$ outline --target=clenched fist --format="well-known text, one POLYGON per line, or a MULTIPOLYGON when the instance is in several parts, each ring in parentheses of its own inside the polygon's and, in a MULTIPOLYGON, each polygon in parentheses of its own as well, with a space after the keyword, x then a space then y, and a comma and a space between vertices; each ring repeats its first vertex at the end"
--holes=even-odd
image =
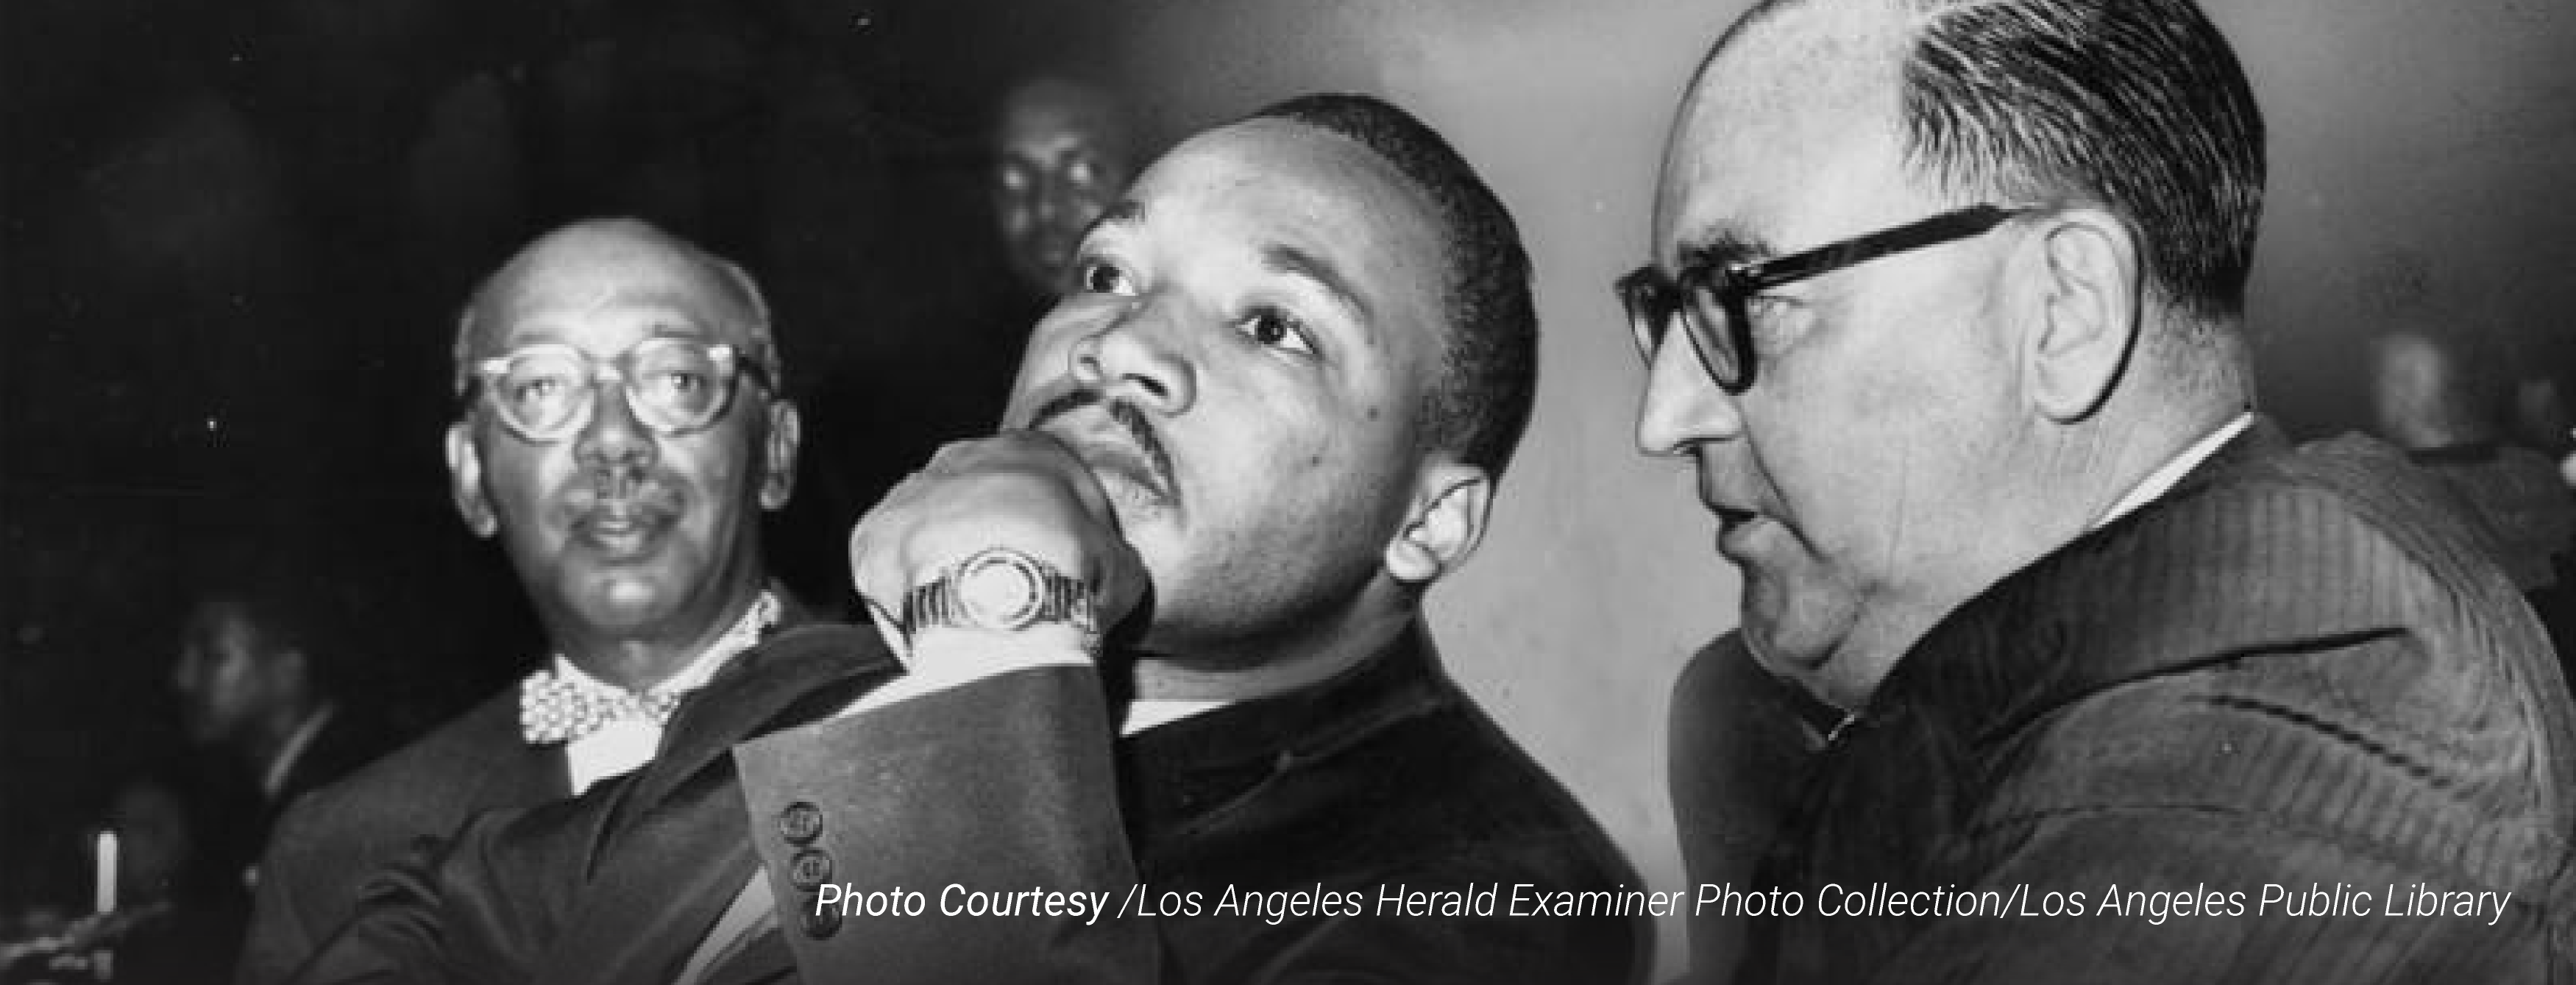
POLYGON ((1093 473, 1059 440, 1037 431, 1011 431, 987 438, 949 443, 859 520, 850 541, 853 583, 882 620, 900 616, 907 593, 982 550, 1003 546, 1024 553, 1092 586, 1097 624, 1105 633, 1134 610, 1150 583, 1140 557, 1122 535, 1110 502, 1093 473))

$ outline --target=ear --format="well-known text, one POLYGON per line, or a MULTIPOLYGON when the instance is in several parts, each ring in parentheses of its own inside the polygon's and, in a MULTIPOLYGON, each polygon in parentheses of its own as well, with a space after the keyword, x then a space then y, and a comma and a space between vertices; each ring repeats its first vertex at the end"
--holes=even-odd
POLYGON ((1462 564, 1479 544, 1488 519, 1493 481, 1481 467, 1441 459, 1426 463, 1416 481, 1416 491, 1405 522, 1384 552, 1384 564, 1388 574, 1403 584, 1424 586, 1462 564))
POLYGON ((445 450, 451 481, 451 493, 460 516, 471 531, 479 537, 489 537, 497 532, 497 516, 484 489, 479 452, 471 435, 471 423, 461 420, 451 424, 446 433, 445 450))
POLYGON ((2029 241, 2016 263, 2027 265, 2020 282, 2035 287, 2021 297, 2034 330, 2025 336, 2025 383, 2040 413, 2061 424, 2082 420, 2097 411, 2115 388, 2133 351, 2142 316, 2142 279, 2136 237, 2120 218, 2102 210, 2078 208, 2050 214, 2047 227, 2029 241))
POLYGON ((796 459, 801 443, 801 417, 792 402, 781 399, 768 403, 768 424, 763 451, 758 499, 763 509, 773 511, 783 508, 791 497, 794 483, 796 459))

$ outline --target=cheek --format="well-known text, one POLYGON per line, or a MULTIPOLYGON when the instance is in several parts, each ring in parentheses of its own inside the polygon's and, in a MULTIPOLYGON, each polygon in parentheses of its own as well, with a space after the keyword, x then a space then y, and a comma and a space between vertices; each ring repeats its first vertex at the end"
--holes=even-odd
POLYGON ((1822 361, 1785 362, 1742 405, 1755 456, 1807 537, 1832 554, 1877 522, 1895 519, 1917 475, 1921 453, 1956 440, 1954 404, 1930 379, 1931 365, 1862 352, 1824 368, 1822 361))
POLYGON ((543 522, 543 505, 575 470, 565 445, 529 447, 504 434, 482 441, 483 486, 494 506, 508 523, 524 526, 543 522))
MULTIPOLYGON (((1223 526, 1243 530, 1341 484, 1356 443, 1319 425, 1315 409, 1295 394, 1234 389, 1207 383, 1205 375, 1192 412, 1166 425, 1171 441, 1187 443, 1171 449, 1183 482, 1203 487, 1207 506, 1234 518, 1223 526)), ((1219 528, 1202 520, 1199 527, 1209 536, 1219 528)))
POLYGON ((1024 191, 1001 189, 995 192, 993 199, 994 212, 1006 229, 1015 229, 1025 226, 1029 215, 1029 195, 1024 191))
POLYGON ((1072 336, 1069 332, 1049 332, 1042 328, 1029 342, 1016 374, 1006 412, 1006 419, 1015 423, 1025 422, 1036 409, 1035 401, 1054 382, 1065 375, 1070 363, 1069 348, 1072 336))
POLYGON ((747 419, 734 422, 726 432, 712 431, 684 436, 666 445, 661 466, 684 487, 692 500, 691 521, 697 525, 711 528, 742 521, 757 514, 751 505, 757 492, 757 451, 761 431, 747 419))

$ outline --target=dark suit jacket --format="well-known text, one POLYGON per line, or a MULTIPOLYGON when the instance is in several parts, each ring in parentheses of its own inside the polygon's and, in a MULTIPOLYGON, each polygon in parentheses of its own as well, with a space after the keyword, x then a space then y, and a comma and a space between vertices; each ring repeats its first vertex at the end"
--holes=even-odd
POLYGON ((1382 890, 1498 889, 1496 907, 1509 908, 1511 895, 1643 886, 1567 795, 1438 674, 1421 640, 1409 640, 1346 678, 1297 693, 1216 710, 1113 745, 1098 678, 1087 666, 1022 670, 848 716, 800 725, 890 675, 890 663, 865 631, 817 631, 785 639, 696 714, 652 768, 576 801, 475 824, 435 871, 406 878, 397 904, 366 913, 307 975, 305 981, 667 982, 762 858, 781 925, 717 972, 716 982, 1066 982, 1364 980, 1513 982, 1628 981, 1642 966, 1647 926, 1635 917, 1373 916, 1382 890), (1106 891, 1113 916, 940 916, 952 884, 962 891, 1106 891), (924 916, 817 915, 815 883, 924 893, 924 916), (1309 892, 1302 912, 1280 917, 1221 911, 1227 893, 1309 892), (1359 914, 1313 912, 1320 891, 1360 893, 1359 914), (725 755, 727 738, 767 734, 725 755))
POLYGON ((363 710, 344 704, 337 706, 329 718, 289 766, 273 799, 267 830, 273 830, 281 815, 304 795, 346 778, 395 747, 398 738, 384 730, 377 719, 363 710))
MULTIPOLYGON (((1729 631, 1698 652, 1678 677, 1671 697, 1668 780, 1682 856, 1693 889, 1704 882, 1743 891, 1754 883, 1817 752, 1845 716, 1797 685, 1772 675, 1757 662, 1738 631, 1729 631)), ((1744 951, 1746 920, 1713 916, 1688 922, 1690 963, 1695 978, 1717 982, 1733 974, 1744 951)))
POLYGON ((2562 981, 2576 956, 2576 714, 2540 628, 2448 497, 2392 450, 2360 438, 2290 450, 2269 425, 2257 425, 2160 500, 2064 547, 1967 602, 1911 649, 1842 738, 1820 754, 1813 785, 1766 872, 1807 897, 1802 916, 1757 924, 1751 979, 1788 981, 2515 982, 2562 981), (1898 891, 1994 890, 2010 916, 1844 915, 1878 882, 1898 891), (2391 891, 2408 897, 2420 883, 2435 891, 2511 892, 2500 916, 2384 917, 2391 891), (2369 891, 2369 917, 2287 915, 2287 893, 2369 891), (2221 893, 2219 915, 2152 917, 2150 893, 2221 893))
POLYGON ((353 909, 361 885, 375 869, 401 854, 417 839, 443 837, 478 810, 538 803, 569 795, 568 767, 561 747, 537 748, 522 740, 518 720, 518 689, 514 686, 497 693, 422 738, 344 779, 295 800, 275 826, 260 871, 254 916, 236 980, 242 985, 282 982, 353 909))

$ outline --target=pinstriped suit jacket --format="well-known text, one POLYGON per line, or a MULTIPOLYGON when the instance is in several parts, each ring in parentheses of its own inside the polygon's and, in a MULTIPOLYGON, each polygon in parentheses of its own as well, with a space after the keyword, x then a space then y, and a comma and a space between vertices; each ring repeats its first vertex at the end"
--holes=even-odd
POLYGON ((1925 637, 1890 675, 1857 725, 1825 752, 1765 874, 1806 897, 1804 914, 1757 925, 1747 979, 1788 981, 2533 982, 2576 980, 2576 714, 2547 638, 2449 495, 2389 448, 2353 437, 2292 450, 2269 424, 2257 424, 2160 501, 2071 543, 1965 604, 1925 637), (1894 914, 1866 902, 1874 883, 1895 891, 1993 890, 2017 900, 2004 918, 1894 914), (2386 916, 2413 908, 2419 889, 2512 894, 2476 916, 2386 916), (2156 892, 2218 895, 2218 915, 2138 912, 2156 892), (2307 916, 2322 890, 2326 907, 2362 916, 2307 916))

